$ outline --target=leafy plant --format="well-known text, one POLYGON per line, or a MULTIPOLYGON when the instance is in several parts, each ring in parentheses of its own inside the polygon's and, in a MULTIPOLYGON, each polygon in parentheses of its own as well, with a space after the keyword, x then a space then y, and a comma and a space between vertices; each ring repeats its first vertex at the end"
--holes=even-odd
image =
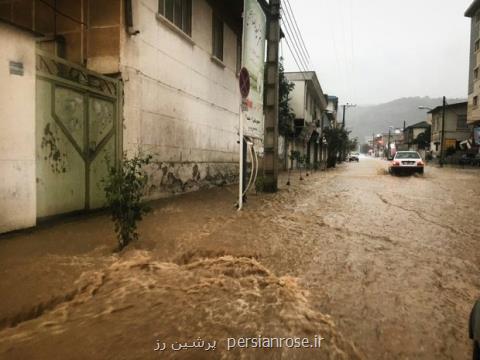
POLYGON ((352 147, 357 146, 356 143, 350 143, 349 136, 349 132, 342 128, 324 128, 324 135, 328 143, 328 151, 327 166, 330 168, 335 166, 340 156, 341 159, 348 149, 352 147))
POLYGON ((107 177, 102 180, 108 206, 111 214, 111 218, 114 223, 118 242, 119 252, 132 241, 138 239, 137 224, 150 209, 142 201, 148 179, 144 167, 151 162, 152 156, 139 153, 130 159, 124 154, 120 162, 117 166, 112 166, 107 158, 109 168, 107 177))
POLYGON ((279 133, 286 138, 292 138, 294 135, 294 123, 295 115, 290 105, 290 99, 291 101, 290 93, 294 90, 295 84, 291 82, 286 78, 284 73, 283 58, 281 58, 279 66, 279 133))
POLYGON ((256 194, 257 193, 263 192, 264 188, 264 177, 262 176, 258 176, 255 183, 256 194))

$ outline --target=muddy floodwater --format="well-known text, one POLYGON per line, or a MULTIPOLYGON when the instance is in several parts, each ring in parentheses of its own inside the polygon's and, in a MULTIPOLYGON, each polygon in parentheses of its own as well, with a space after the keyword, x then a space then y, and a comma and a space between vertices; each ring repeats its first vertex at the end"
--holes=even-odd
POLYGON ((43 226, 35 231, 4 236, 0 241, 0 359, 414 359, 468 359, 471 355, 471 344, 468 338, 468 316, 475 300, 480 297, 480 170, 428 167, 424 176, 396 177, 387 174, 384 160, 361 159, 360 163, 345 164, 332 171, 312 174, 300 182, 298 173, 292 174, 292 186, 286 186, 286 176, 282 174, 279 193, 271 195, 251 195, 244 211, 238 214, 233 207, 236 191, 235 187, 208 190, 157 202, 140 227, 140 240, 121 254, 112 254, 115 240, 110 222, 105 215, 68 219, 59 224, 43 226), (319 339, 322 346, 275 347, 231 346, 232 342, 247 338, 319 339), (185 343, 191 347, 172 349, 185 343))

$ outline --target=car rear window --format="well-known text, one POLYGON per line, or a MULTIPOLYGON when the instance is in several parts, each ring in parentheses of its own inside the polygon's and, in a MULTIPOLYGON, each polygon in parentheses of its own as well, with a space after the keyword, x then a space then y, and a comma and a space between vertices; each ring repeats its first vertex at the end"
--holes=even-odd
POLYGON ((421 158, 418 153, 414 152, 404 152, 400 153, 397 153, 395 157, 397 159, 417 159, 421 158))

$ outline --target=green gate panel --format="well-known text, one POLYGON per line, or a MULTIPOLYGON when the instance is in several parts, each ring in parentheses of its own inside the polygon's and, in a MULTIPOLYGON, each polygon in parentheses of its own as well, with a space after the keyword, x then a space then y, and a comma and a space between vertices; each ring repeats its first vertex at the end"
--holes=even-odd
POLYGON ((91 162, 89 171, 90 177, 89 195, 90 203, 90 208, 95 209, 104 207, 106 203, 105 193, 103 189, 103 184, 102 180, 107 176, 108 172, 108 168, 106 160, 107 156, 111 162, 115 161, 112 157, 115 151, 115 141, 114 137, 110 137, 110 140, 102 148, 99 152, 95 159, 91 162))
POLYGON ((121 128, 118 124, 118 108, 120 93, 120 85, 117 80, 95 73, 87 69, 41 51, 37 51, 36 138, 37 206, 37 217, 42 218, 67 213, 104 207, 106 203, 102 180, 108 175, 107 163, 114 167, 119 159, 121 128))
POLYGON ((37 80, 36 117, 36 139, 37 147, 36 156, 37 200, 37 214, 39 218, 85 209, 86 192, 85 162, 75 147, 69 140, 60 127, 52 114, 52 83, 42 80, 37 80))

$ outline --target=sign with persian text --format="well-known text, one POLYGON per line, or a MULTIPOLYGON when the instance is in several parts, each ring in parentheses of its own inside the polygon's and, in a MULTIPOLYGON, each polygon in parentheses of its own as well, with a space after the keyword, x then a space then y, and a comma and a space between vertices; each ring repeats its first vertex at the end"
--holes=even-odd
POLYGON ((242 66, 247 69, 250 76, 250 91, 246 100, 249 105, 244 113, 244 135, 263 140, 264 134, 264 114, 263 107, 264 85, 265 51, 266 29, 266 17, 260 5, 257 0, 245 0, 244 5, 244 26, 242 54, 242 66))

